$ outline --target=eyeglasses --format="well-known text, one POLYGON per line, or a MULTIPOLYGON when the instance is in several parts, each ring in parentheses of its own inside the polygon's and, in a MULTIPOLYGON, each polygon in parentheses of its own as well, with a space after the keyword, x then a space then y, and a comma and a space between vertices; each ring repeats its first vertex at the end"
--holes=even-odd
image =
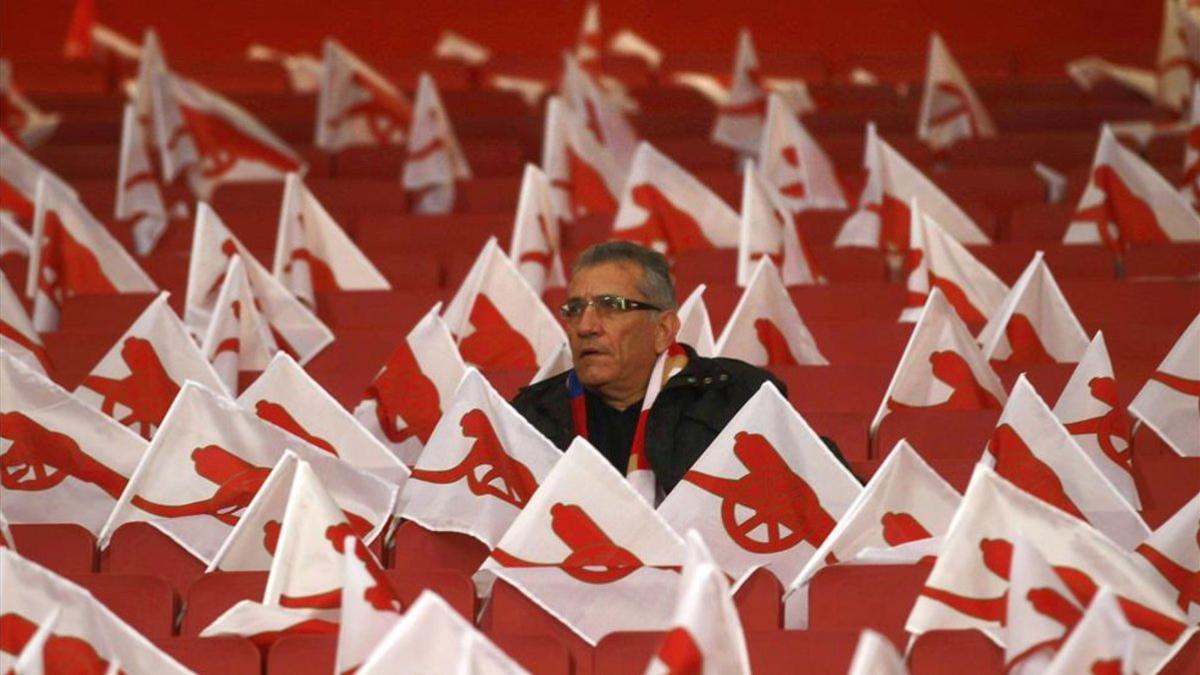
POLYGON ((588 307, 594 307, 600 317, 606 318, 615 314, 638 310, 661 311, 662 308, 648 303, 610 294, 602 294, 589 299, 579 298, 570 298, 559 307, 560 315, 566 320, 576 320, 581 317, 588 307))

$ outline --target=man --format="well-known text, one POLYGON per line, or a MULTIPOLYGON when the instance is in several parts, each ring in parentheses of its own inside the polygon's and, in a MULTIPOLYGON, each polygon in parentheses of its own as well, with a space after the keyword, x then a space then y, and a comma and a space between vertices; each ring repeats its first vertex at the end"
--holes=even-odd
POLYGON ((786 387, 766 371, 734 359, 699 357, 691 347, 674 342, 680 326, 674 288, 666 258, 654 251, 626 241, 610 241, 590 247, 576 261, 561 313, 565 321, 575 369, 523 388, 513 401, 514 408, 558 447, 565 450, 576 435, 583 435, 624 475, 632 452, 641 443, 660 492, 668 494, 746 401, 767 381, 786 396, 786 387), (642 437, 638 438, 639 419, 646 399, 652 400, 642 437), (655 366, 662 363, 659 383, 653 382, 655 366))

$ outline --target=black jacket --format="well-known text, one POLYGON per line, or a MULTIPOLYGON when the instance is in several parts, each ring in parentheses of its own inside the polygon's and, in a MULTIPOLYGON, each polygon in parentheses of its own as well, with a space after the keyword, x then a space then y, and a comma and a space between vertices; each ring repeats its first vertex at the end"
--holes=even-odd
MULTIPOLYGON (((668 494, 743 405, 756 393, 764 382, 770 382, 786 397, 786 386, 766 371, 735 359, 699 357, 689 345, 683 345, 690 359, 684 369, 666 383, 650 411, 646 432, 646 451, 660 488, 668 494)), ((521 389, 512 402, 515 409, 556 446, 564 450, 569 446, 575 435, 566 383, 567 374, 563 373, 521 389)), ((840 458, 836 448, 829 439, 823 439, 840 458)))

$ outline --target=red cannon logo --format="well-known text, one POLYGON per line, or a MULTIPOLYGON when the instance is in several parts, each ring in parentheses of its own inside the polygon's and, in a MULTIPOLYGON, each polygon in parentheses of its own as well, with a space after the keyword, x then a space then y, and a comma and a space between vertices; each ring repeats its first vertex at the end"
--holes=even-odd
POLYGON ((118 291, 104 272, 95 254, 91 249, 75 240, 54 211, 47 211, 45 215, 41 256, 37 278, 39 290, 57 307, 61 307, 63 301, 68 295, 83 294, 113 294, 118 291))
POLYGON ((1109 410, 1099 416, 1064 424, 1067 431, 1073 435, 1094 435, 1101 450, 1111 461, 1125 470, 1131 472, 1130 431, 1130 420, 1127 411, 1120 403, 1114 377, 1094 377, 1089 382, 1089 388, 1092 398, 1109 406, 1109 410), (1116 447, 1119 440, 1121 448, 1116 447))
POLYGON ((755 117, 761 118, 766 116, 767 97, 763 92, 760 73, 757 68, 749 68, 742 72, 755 91, 752 96, 743 102, 723 105, 718 106, 718 115, 733 117, 755 117))
POLYGON ((423 444, 427 441, 442 414, 438 390, 432 381, 423 373, 407 340, 403 340, 391 355, 383 370, 365 392, 366 399, 375 401, 375 416, 388 442, 399 444, 414 436, 423 444), (396 419, 401 418, 406 425, 401 429, 396 419))
POLYGON ((270 473, 270 468, 255 466, 217 445, 210 445, 194 449, 191 456, 196 474, 218 486, 211 497, 183 504, 163 504, 150 501, 136 494, 131 501, 134 506, 150 514, 167 518, 176 518, 200 515, 210 516, 229 526, 235 526, 239 519, 241 511, 248 506, 270 473))
POLYGON ((957 352, 950 350, 932 352, 929 357, 932 376, 953 390, 944 402, 927 405, 910 405, 889 397, 887 404, 889 410, 912 410, 916 409, 935 410, 956 410, 1001 409, 1001 405, 994 395, 978 383, 965 358, 957 352))
MULTIPOLYGON (((966 293, 958 284, 951 280, 937 275, 927 268, 921 269, 921 264, 924 257, 924 251, 920 249, 910 249, 906 257, 906 267, 914 274, 926 274, 930 288, 937 288, 941 290, 949 303, 966 323, 984 324, 987 319, 972 303, 966 293)), ((908 288, 905 308, 920 308, 924 306, 928 298, 928 293, 921 292, 908 288)))
MULTIPOLYGON (((325 538, 336 553, 340 555, 346 554, 345 544, 347 537, 354 536, 354 555, 371 577, 373 584, 364 591, 363 599, 375 610, 398 613, 402 611, 401 602, 380 567, 361 540, 360 535, 351 524, 343 522, 327 527, 325 531, 325 538)), ((305 596, 291 596, 284 594, 279 599, 280 606, 291 608, 336 609, 341 607, 342 586, 340 582, 337 587, 327 591, 305 596)))
POLYGON ((221 289, 224 284, 228 268, 228 261, 235 254, 239 253, 238 247, 234 240, 227 238, 220 243, 219 249, 220 253, 225 259, 219 274, 211 284, 205 294, 203 302, 206 306, 212 306, 217 300, 221 289))
POLYGON ((818 495, 804 478, 792 471, 780 454, 764 436, 742 431, 735 436, 734 455, 750 471, 740 478, 730 479, 706 474, 693 470, 684 476, 685 480, 722 499, 721 510, 722 523, 727 533, 737 545, 753 553, 767 554, 785 551, 804 541, 818 548, 837 522, 822 506, 818 495))
POLYGON ((486 294, 480 292, 476 297, 469 316, 469 321, 475 331, 461 340, 460 349, 463 359, 480 367, 524 369, 536 370, 538 366, 536 355, 532 346, 523 334, 517 331, 500 312, 486 294))
MULTIPOLYGON (((1004 624, 1006 619, 1007 590, 999 596, 987 598, 974 598, 927 585, 921 592, 923 596, 942 603, 963 614, 980 620, 1004 624)), ((1118 595, 1118 602, 1127 620, 1136 628, 1150 633, 1167 645, 1174 644, 1186 628, 1185 624, 1130 599, 1118 595)), ((1008 540, 981 538, 979 545, 983 564, 987 571, 1006 582, 1010 580, 1013 546, 1008 540)), ((1089 606, 1098 586, 1089 575, 1078 569, 1066 566, 1052 566, 1054 573, 1067 588, 1079 606, 1089 606)), ((1058 595, 1051 589, 1032 589, 1040 592, 1029 594, 1039 599, 1032 604, 1035 610, 1053 612, 1045 615, 1056 621, 1069 620, 1070 613, 1063 609, 1064 598, 1050 600, 1050 594, 1058 595)))
POLYGON ((255 412, 258 417, 302 439, 312 445, 336 457, 340 456, 336 449, 329 441, 310 433, 280 404, 265 400, 258 400, 255 405, 255 412))
POLYGON ((340 113, 328 119, 325 124, 334 131, 355 119, 362 119, 375 145, 386 145, 401 142, 412 121, 413 111, 411 104, 402 98, 389 92, 359 72, 353 72, 350 79, 350 85, 358 90, 351 93, 354 102, 342 109, 340 113))
MULTIPOLYGON (((110 665, 98 652, 94 646, 84 639, 72 636, 65 636, 52 633, 45 642, 42 652, 43 672, 50 673, 94 674, 101 675, 108 672, 110 665)), ((0 616, 0 651, 17 657, 37 631, 38 625, 20 614, 10 612, 0 616)))
POLYGON ((598 170, 578 155, 571 146, 567 144, 566 149, 568 178, 551 181, 551 188, 566 191, 570 205, 570 213, 575 217, 591 214, 611 215, 616 213, 618 204, 598 170))
POLYGON ((1104 196, 1101 202, 1093 206, 1079 210, 1074 216, 1074 220, 1093 222, 1103 244, 1115 252, 1123 252, 1132 244, 1144 244, 1165 243, 1170 240, 1160 226, 1156 215, 1149 205, 1129 188, 1118 173, 1109 165, 1100 165, 1093 170, 1092 183, 1104 196))
POLYGON ((536 217, 538 228, 541 237, 537 248, 531 248, 522 253, 518 260, 518 265, 529 263, 539 266, 544 270, 544 274, 549 275, 553 261, 553 257, 559 250, 557 236, 552 236, 545 215, 540 213, 536 217))
POLYGON ((708 250, 714 247, 704 234, 698 223, 690 214, 676 206, 658 187, 650 183, 642 183, 632 188, 631 195, 634 203, 647 212, 646 220, 641 224, 632 228, 620 230, 613 233, 615 238, 633 241, 649 246, 659 243, 666 244, 668 254, 674 254, 694 250, 708 250))
POLYGON ((1066 492, 1060 478, 1050 466, 1036 456, 1025 442, 1009 424, 1001 424, 994 431, 988 445, 988 450, 996 459, 995 469, 998 474, 1030 494, 1049 504, 1086 521, 1086 518, 1066 492))
MULTIPOLYGON (((285 263, 283 270, 285 274, 292 274, 298 263, 303 263, 307 268, 312 290, 316 292, 332 292, 341 290, 331 266, 323 259, 304 246, 297 246, 291 250, 285 263)), ((300 240, 308 240, 308 223, 303 213, 296 213, 301 232, 300 240)))
POLYGON ((757 338, 767 355, 767 366, 780 366, 799 365, 793 354, 786 338, 773 321, 766 318, 759 318, 754 321, 754 328, 757 338))
POLYGON ((413 469, 410 478, 438 484, 451 484, 466 478, 468 490, 477 495, 493 497, 520 509, 527 503, 537 487, 536 479, 527 466, 507 453, 497 436, 490 420, 481 409, 472 409, 462 416, 460 423, 464 437, 476 439, 467 454, 458 465, 444 470, 413 469))
POLYGON ((282 173, 295 172, 299 167, 299 163, 287 154, 248 135, 228 120, 221 116, 180 104, 180 109, 188 130, 194 139, 197 150, 201 156, 202 176, 208 179, 218 179, 226 175, 242 160, 263 164, 282 173))
POLYGON ((561 563, 537 563, 521 559, 498 548, 494 549, 492 555, 503 567, 529 567, 556 566, 577 580, 593 584, 604 584, 616 582, 645 565, 636 555, 615 543, 579 505, 556 503, 550 509, 552 532, 572 550, 561 563))
MULTIPOLYGON (((1187 613, 1192 604, 1200 605, 1200 569, 1191 570, 1176 562, 1157 549, 1144 543, 1137 547, 1136 552, 1143 556, 1178 592, 1177 604, 1181 610, 1187 613)), ((1200 546, 1200 528, 1198 528, 1195 538, 1197 545, 1200 546)))
POLYGON ((1006 359, 994 361, 998 364, 1003 365, 1050 364, 1058 361, 1048 353, 1037 331, 1030 320, 1024 314, 1013 313, 1004 329, 1012 354, 1006 359))
POLYGON ((12 442, 0 457, 0 483, 5 489, 24 491, 41 491, 55 488, 69 477, 98 487, 114 499, 119 498, 127 483, 126 478, 82 450, 78 443, 68 435, 49 430, 25 414, 13 411, 0 414, 0 437, 12 442))
POLYGON ((657 654, 657 659, 666 667, 668 675, 700 675, 703 671, 703 654, 691 635, 685 628, 677 627, 668 632, 665 636, 657 654))
POLYGON ((406 161, 410 163, 423 161, 439 153, 448 153, 447 141, 443 132, 440 115, 435 108, 430 108, 427 112, 427 124, 436 130, 435 135, 423 145, 410 151, 407 156, 406 161))
POLYGON ((882 250, 893 251, 907 251, 910 247, 910 237, 911 215, 908 205, 890 194, 884 193, 881 203, 868 203, 863 205, 863 210, 877 215, 880 220, 878 247, 882 250))
POLYGON ((141 337, 130 337, 125 339, 120 355, 129 371, 127 376, 119 379, 90 374, 81 382, 83 386, 96 392, 102 396, 101 410, 105 414, 115 418, 117 404, 129 410, 128 414, 118 420, 124 425, 137 429, 142 436, 149 439, 165 417, 180 388, 170 376, 151 342, 141 337))
POLYGON ((803 178, 800 156, 795 145, 788 145, 781 149, 780 153, 786 165, 792 168, 792 172, 798 179, 783 185, 778 189, 783 196, 793 199, 804 199, 808 193, 803 178))
POLYGON ((4 320, 0 320, 0 338, 10 340, 32 354, 41 365, 44 371, 48 373, 52 372, 52 367, 45 347, 19 331, 12 325, 4 320))
POLYGON ((966 123, 970 136, 978 136, 980 132, 977 121, 971 109, 969 99, 965 91, 957 85, 951 82, 940 82, 935 85, 930 108, 930 115, 928 123, 930 130, 963 122, 966 123))

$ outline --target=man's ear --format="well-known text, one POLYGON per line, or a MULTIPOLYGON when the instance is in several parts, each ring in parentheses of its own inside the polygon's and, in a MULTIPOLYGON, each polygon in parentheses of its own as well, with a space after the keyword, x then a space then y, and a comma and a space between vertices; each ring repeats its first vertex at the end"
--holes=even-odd
POLYGON ((655 331, 655 351, 660 354, 666 351, 669 346, 675 342, 681 323, 676 310, 673 309, 660 312, 656 320, 655 331))

